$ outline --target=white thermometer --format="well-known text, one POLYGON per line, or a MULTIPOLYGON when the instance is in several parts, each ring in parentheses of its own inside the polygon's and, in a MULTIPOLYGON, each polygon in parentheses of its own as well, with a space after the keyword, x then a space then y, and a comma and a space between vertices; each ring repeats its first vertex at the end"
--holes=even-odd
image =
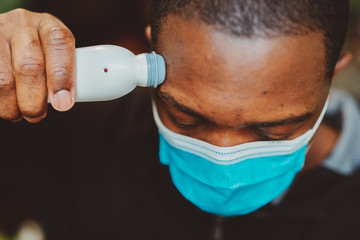
POLYGON ((99 45, 90 47, 76 48, 76 102, 103 101, 115 99, 120 97, 132 91, 136 86, 149 87, 155 87, 164 82, 166 74, 165 62, 163 57, 154 52, 136 55, 124 48, 118 46, 108 45, 99 45))

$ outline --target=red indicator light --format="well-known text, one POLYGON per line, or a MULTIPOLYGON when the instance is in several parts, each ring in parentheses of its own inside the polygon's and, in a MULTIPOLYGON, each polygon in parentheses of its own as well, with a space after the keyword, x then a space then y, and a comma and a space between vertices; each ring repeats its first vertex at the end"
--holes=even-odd
POLYGON ((104 68, 104 72, 107 73, 108 72, 108 68, 104 68))

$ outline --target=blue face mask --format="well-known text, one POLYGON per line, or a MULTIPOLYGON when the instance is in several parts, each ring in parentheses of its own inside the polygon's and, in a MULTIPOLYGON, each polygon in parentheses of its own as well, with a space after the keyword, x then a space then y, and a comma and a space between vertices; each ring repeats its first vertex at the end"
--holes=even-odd
POLYGON ((227 216, 243 215, 254 211, 265 205, 277 197, 289 187, 295 176, 303 167, 308 144, 319 126, 327 108, 328 100, 321 114, 313 128, 301 136, 293 140, 252 142, 230 147, 223 147, 215 146, 203 141, 175 133, 164 126, 159 118, 155 104, 153 103, 154 118, 159 130, 160 140, 159 156, 161 163, 168 166, 174 184, 185 198, 204 211, 218 215, 227 216))

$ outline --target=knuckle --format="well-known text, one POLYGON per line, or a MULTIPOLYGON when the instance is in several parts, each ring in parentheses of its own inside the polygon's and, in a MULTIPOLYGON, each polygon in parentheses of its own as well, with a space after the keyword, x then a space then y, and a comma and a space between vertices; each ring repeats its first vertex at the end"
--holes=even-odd
POLYGON ((15 89, 15 84, 13 78, 13 76, 11 72, 0 72, 0 89, 5 90, 11 90, 15 89))
POLYGON ((47 43, 51 46, 56 47, 56 49, 61 50, 68 50, 69 47, 71 47, 75 46, 75 39, 73 35, 68 29, 59 27, 53 27, 48 33, 47 39, 47 43))
POLYGON ((18 16, 21 16, 26 15, 28 11, 22 8, 17 8, 11 11, 9 11, 9 15, 10 14, 18 16))
POLYGON ((19 22, 24 21, 29 13, 29 11, 22 8, 19 8, 15 9, 7 13, 8 17, 9 20, 13 22, 14 21, 19 22))
POLYGON ((56 18, 54 16, 46 12, 42 12, 44 13, 38 13, 44 18, 56 18))
POLYGON ((50 77, 55 81, 59 83, 63 82, 67 82, 72 78, 72 74, 68 66, 62 65, 60 66, 56 66, 52 72, 50 77))
POLYGON ((0 27, 4 27, 9 31, 14 31, 14 28, 19 28, 19 26, 28 26, 29 24, 34 18, 34 17, 38 14, 22 8, 19 8, 3 13, 0 14, 0 27))
POLYGON ((18 76, 22 78, 30 80, 28 83, 30 84, 33 83, 37 83, 37 81, 41 80, 41 77, 44 76, 45 72, 45 65, 43 61, 41 60, 36 59, 32 58, 28 58, 23 61, 16 70, 16 76, 18 76))

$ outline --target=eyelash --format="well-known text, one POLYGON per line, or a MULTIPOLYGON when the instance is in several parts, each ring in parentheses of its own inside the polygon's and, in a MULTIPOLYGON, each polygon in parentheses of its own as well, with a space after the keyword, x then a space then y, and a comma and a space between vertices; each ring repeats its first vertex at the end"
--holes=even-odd
MULTIPOLYGON (((290 132, 288 133, 284 136, 280 138, 274 138, 270 137, 262 132, 261 130, 257 129, 252 129, 252 131, 260 137, 261 137, 263 141, 278 141, 285 140, 293 134, 293 132, 290 132)), ((171 116, 171 121, 172 121, 174 125, 180 129, 185 130, 191 130, 198 127, 201 124, 190 124, 188 125, 182 124, 178 122, 173 118, 171 116)))
POLYGON ((185 130, 190 130, 195 128, 199 126, 200 125, 199 123, 195 124, 187 124, 189 125, 182 124, 177 121, 172 117, 170 115, 170 118, 174 125, 180 129, 185 130))
POLYGON ((257 129, 252 129, 253 133, 254 132, 259 136, 263 138, 263 140, 268 141, 277 141, 286 140, 291 136, 293 135, 293 131, 290 132, 283 136, 284 137, 278 138, 272 138, 263 133, 261 130, 257 129))

